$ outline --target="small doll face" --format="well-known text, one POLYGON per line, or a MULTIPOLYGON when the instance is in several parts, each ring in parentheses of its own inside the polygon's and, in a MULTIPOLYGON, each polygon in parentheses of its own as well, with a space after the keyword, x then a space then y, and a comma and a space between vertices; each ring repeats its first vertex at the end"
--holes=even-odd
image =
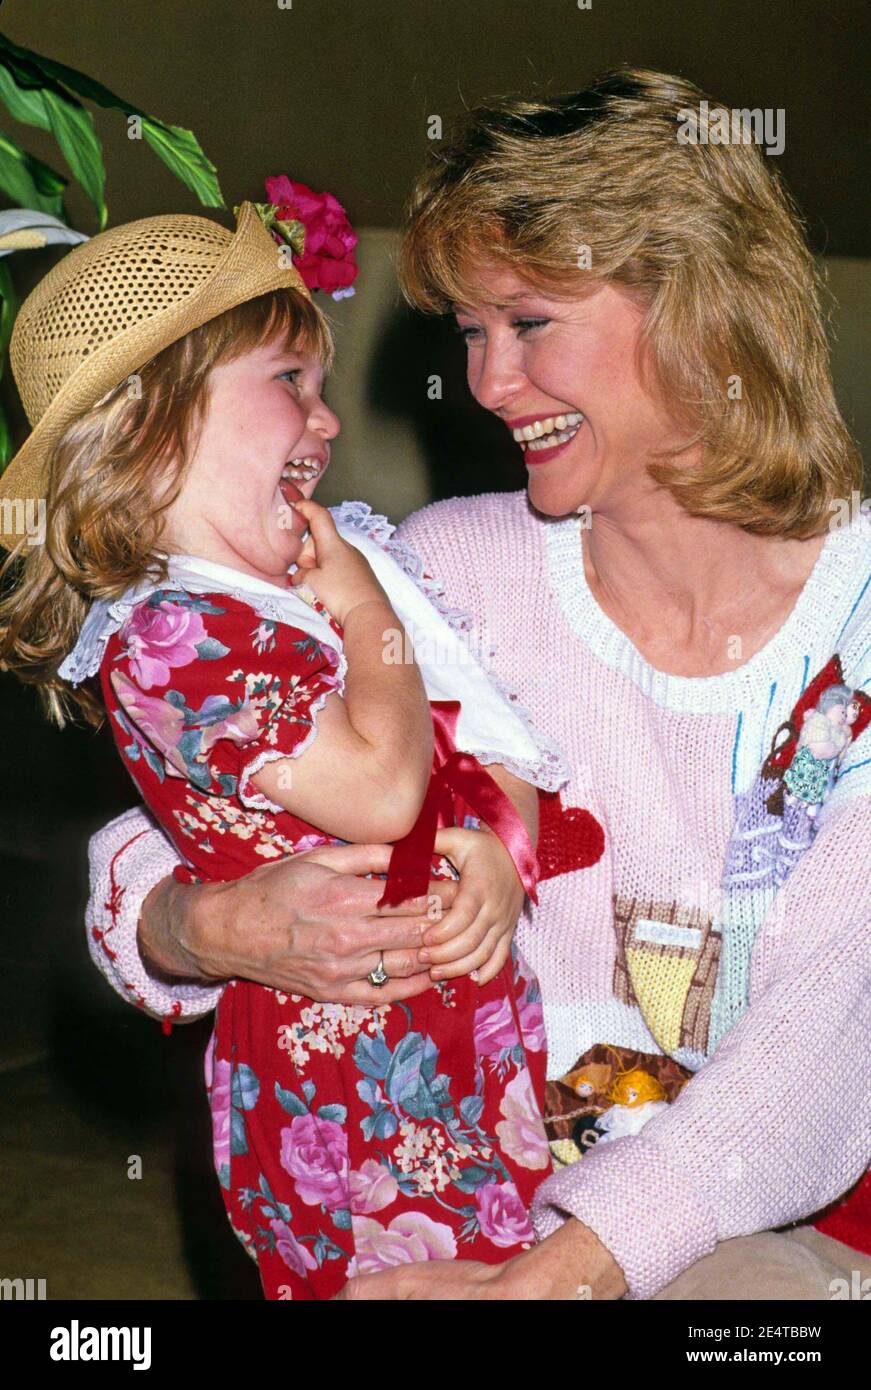
POLYGON ((831 723, 840 727, 853 724, 858 716, 859 709, 857 702, 851 701, 847 703, 842 703, 831 707, 827 712, 827 717, 831 723))
POLYGON ((330 462, 330 441, 339 433, 340 421, 322 400, 323 370, 317 359, 302 351, 288 350, 281 336, 213 369, 208 378, 208 397, 180 495, 167 511, 163 544, 170 552, 195 554, 285 587, 288 567, 298 559, 307 522, 293 510, 293 502, 310 497, 330 462))

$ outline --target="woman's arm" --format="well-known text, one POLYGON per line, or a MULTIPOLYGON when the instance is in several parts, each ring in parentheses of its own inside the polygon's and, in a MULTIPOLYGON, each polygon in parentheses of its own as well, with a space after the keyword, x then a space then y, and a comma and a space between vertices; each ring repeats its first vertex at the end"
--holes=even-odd
POLYGON ((171 873, 182 861, 172 845, 140 806, 121 815, 97 832, 88 843, 90 894, 85 916, 88 945, 92 960, 118 994, 150 1016, 165 1021, 188 1022, 211 1012, 220 997, 221 985, 212 980, 198 983, 185 954, 172 955, 164 945, 163 956, 169 955, 167 973, 163 973, 160 947, 144 956, 136 935, 141 906, 147 898, 154 914, 174 890, 196 895, 200 890, 193 886, 185 888, 175 883, 171 873))
POLYGON ((227 978, 248 978, 312 998, 368 1006, 413 997, 433 983, 417 952, 431 903, 440 902, 445 913, 452 905, 461 885, 448 881, 431 881, 427 899, 410 900, 391 910, 376 907, 384 882, 362 876, 386 871, 391 846, 326 846, 306 854, 265 865, 241 879, 224 884, 180 884, 171 875, 181 861, 175 849, 140 807, 115 819, 93 836, 89 845, 90 897, 86 911, 88 945, 94 963, 120 996, 168 1026, 202 1017, 215 1007, 227 978), (375 990, 365 979, 383 951, 390 984, 375 990))

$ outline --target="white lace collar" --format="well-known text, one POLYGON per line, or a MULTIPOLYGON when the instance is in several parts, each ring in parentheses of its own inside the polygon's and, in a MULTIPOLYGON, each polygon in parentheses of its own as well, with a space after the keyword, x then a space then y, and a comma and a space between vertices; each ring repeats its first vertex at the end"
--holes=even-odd
MULTIPOLYGON (((483 764, 499 762, 523 779, 551 792, 566 784, 571 772, 562 751, 545 735, 535 730, 515 695, 481 665, 462 637, 472 625, 470 616, 448 606, 441 583, 425 575, 423 562, 407 545, 393 537, 393 526, 361 502, 346 502, 331 510, 341 535, 364 553, 410 638, 430 700, 459 700, 461 707, 457 728, 457 747, 476 756, 483 764)), ((307 602, 303 590, 283 588, 229 567, 188 554, 168 557, 169 579, 146 578, 115 600, 94 600, 76 644, 57 671, 61 678, 75 685, 99 672, 107 640, 121 628, 138 602, 160 589, 223 593, 246 602, 263 618, 298 627, 338 653, 340 681, 346 672, 341 640, 326 619, 307 602)))

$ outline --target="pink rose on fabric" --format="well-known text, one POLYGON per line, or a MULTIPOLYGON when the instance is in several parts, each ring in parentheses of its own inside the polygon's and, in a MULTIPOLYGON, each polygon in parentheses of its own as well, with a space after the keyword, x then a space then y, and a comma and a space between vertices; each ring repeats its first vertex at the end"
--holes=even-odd
POLYGON ((261 729, 257 716, 257 703, 247 700, 236 710, 224 718, 208 723, 212 710, 227 703, 224 695, 208 696, 196 713, 198 720, 205 721, 201 731, 200 753, 205 756, 219 740, 228 739, 238 745, 247 744, 259 736, 261 729))
POLYGON ((475 1048, 478 1055, 487 1057, 496 1056, 504 1049, 509 1049, 517 1044, 519 1040, 515 1021, 508 996, 479 1007, 475 1012, 473 1028, 475 1048))
POLYGON ((451 1227, 435 1222, 422 1212, 410 1212, 395 1217, 387 1228, 370 1217, 352 1217, 352 1223, 356 1248, 356 1255, 349 1270, 349 1278, 359 1274, 367 1274, 402 1264, 441 1259, 455 1259, 457 1254, 456 1242, 451 1227))
POLYGON ((116 668, 110 674, 111 683, 121 708, 145 738, 151 742, 175 771, 175 775, 187 776, 185 761, 177 750, 184 729, 184 714, 162 697, 145 695, 121 670, 116 668))
POLYGON ((388 1169, 374 1160, 368 1158, 358 1170, 351 1170, 349 1175, 350 1195, 350 1207, 353 1214, 362 1215, 381 1210, 391 1204, 399 1193, 398 1183, 388 1169))
POLYGON ((278 206, 277 217, 281 221, 297 220, 305 226, 305 240, 303 256, 294 256, 294 263, 308 288, 325 290, 330 293, 350 288, 359 270, 352 254, 358 240, 344 209, 335 197, 327 192, 317 193, 303 183, 292 182, 286 175, 266 178, 265 183, 267 196, 270 202, 278 206))
POLYGON ((535 1170, 548 1168, 550 1164, 550 1153, 544 1128, 543 1119, 536 1103, 529 1072, 524 1068, 515 1075, 505 1088, 500 1104, 500 1113, 504 1118, 495 1127, 503 1152, 510 1158, 525 1168, 535 1170))
POLYGON ((349 1201, 347 1136, 341 1125, 333 1121, 321 1120, 310 1114, 294 1116, 289 1127, 281 1130, 280 1162, 293 1179, 300 1197, 308 1205, 323 1205, 329 1210, 347 1208, 349 1201))
POLYGON ((301 1278, 306 1278, 306 1272, 317 1268, 317 1260, 308 1249, 297 1240, 285 1222, 277 1219, 270 1219, 269 1224, 276 1237, 276 1250, 286 1265, 301 1278))
POLYGON ((533 1230, 526 1210, 513 1183, 489 1183, 477 1189, 476 1200, 481 1231, 492 1243, 501 1248, 507 1248, 515 1244, 531 1242, 534 1238, 533 1230))
POLYGON ((197 612, 163 599, 156 607, 140 603, 122 626, 119 636, 126 649, 134 679, 146 690, 155 685, 166 685, 172 668, 188 665, 197 659, 196 645, 207 636, 201 615, 197 612))
POLYGON ((230 1158, 231 1124, 231 1081, 232 1069, 229 1060, 216 1059, 211 1069, 211 1080, 209 1084, 213 1134, 213 1147, 215 1166, 219 1172, 225 1163, 229 1168, 230 1158))
POLYGON ((518 1004, 518 1010, 524 1044, 529 1051, 542 1051, 546 1045, 546 1040, 543 1009, 540 998, 530 1001, 525 993, 518 1004))

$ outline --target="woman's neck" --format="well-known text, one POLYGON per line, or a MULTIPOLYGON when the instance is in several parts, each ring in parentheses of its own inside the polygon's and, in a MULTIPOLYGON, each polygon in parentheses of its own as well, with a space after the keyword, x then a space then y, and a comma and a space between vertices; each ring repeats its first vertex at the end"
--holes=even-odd
POLYGON ((805 541, 750 534, 737 526, 688 515, 663 489, 619 513, 596 513, 591 528, 583 532, 583 561, 589 589, 600 606, 656 669, 675 675, 700 676, 720 674, 744 664, 774 636, 792 610, 826 539, 825 534, 805 541))

